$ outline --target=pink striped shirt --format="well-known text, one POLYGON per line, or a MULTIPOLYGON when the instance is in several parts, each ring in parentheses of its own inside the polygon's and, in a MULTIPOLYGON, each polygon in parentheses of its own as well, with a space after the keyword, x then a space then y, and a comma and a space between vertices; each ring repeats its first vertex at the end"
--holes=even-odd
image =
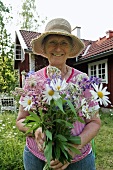
MULTIPOLYGON (((45 160, 44 154, 40 152, 39 151, 36 143, 34 138, 32 137, 26 137, 26 144, 30 151, 37 157, 42 160, 45 160)), ((91 151, 91 146, 89 142, 88 144, 84 146, 81 150, 81 154, 79 155, 75 155, 74 160, 73 158, 72 162, 76 162, 82 159, 87 156, 90 151, 91 151)), ((82 132, 86 125, 85 123, 75 122, 74 124, 74 128, 72 130, 72 134, 76 136, 77 136, 82 132)), ((39 77, 40 75, 41 80, 45 80, 47 77, 46 71, 46 67, 34 73, 37 74, 39 77)), ((72 71, 71 74, 67 80, 67 82, 71 82, 73 77, 74 76, 78 76, 76 75, 83 73, 79 71, 73 68, 72 67, 72 71)), ((98 105, 96 104, 98 103, 93 103, 92 101, 92 106, 98 105)), ((83 119, 85 120, 84 117, 83 119)))

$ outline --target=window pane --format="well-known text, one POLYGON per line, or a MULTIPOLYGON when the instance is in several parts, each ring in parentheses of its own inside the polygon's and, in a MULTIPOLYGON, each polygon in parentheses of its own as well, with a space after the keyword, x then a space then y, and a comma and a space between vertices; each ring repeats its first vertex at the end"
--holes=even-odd
POLYGON ((91 77, 93 75, 93 71, 91 71, 91 77))
POLYGON ((105 74, 105 69, 102 69, 102 74, 105 74))
POLYGON ((94 75, 96 78, 96 70, 94 70, 94 75))
POLYGON ((97 76, 100 78, 102 78, 102 76, 100 75, 97 76))
POLYGON ((102 75, 102 79, 105 79, 105 75, 102 75))
POLYGON ((102 68, 105 68, 105 63, 103 63, 102 66, 102 68))
POLYGON ((91 70, 93 70, 93 67, 95 66, 91 66, 91 70))
POLYGON ((101 70, 97 71, 100 73, 98 74, 101 74, 101 70))
POLYGON ((96 70, 96 65, 94 65, 94 70, 96 70))
POLYGON ((100 70, 102 66, 101 65, 100 63, 98 66, 99 71, 100 70))

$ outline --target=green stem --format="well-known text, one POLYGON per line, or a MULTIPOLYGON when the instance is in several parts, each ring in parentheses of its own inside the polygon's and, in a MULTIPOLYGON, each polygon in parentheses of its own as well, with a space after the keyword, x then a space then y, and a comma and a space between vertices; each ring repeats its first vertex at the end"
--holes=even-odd
POLYGON ((46 163, 43 169, 44 170, 53 170, 49 167, 48 163, 46 163))

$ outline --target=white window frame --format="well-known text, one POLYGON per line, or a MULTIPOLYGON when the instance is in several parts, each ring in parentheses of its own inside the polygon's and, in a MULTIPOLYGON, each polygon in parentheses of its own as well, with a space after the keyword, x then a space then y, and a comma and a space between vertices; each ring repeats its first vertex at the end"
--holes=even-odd
POLYGON ((15 44, 15 60, 21 60, 23 62, 25 60, 25 56, 24 51, 21 46, 20 44, 15 44), (21 48, 18 48, 19 47, 21 48))
POLYGON ((102 79, 102 83, 104 83, 108 84, 108 65, 107 61, 108 61, 106 58, 105 60, 101 60, 96 62, 90 63, 88 65, 88 75, 91 76, 91 66, 97 65, 96 66, 96 77, 100 77, 99 76, 98 68, 99 64, 105 64, 105 79, 102 79))

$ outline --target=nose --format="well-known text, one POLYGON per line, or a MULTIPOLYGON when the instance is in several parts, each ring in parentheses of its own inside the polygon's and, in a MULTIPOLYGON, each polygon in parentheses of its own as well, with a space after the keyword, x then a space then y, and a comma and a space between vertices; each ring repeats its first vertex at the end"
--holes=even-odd
POLYGON ((57 43, 55 47, 56 52, 57 51, 61 51, 61 44, 59 43, 57 43))

